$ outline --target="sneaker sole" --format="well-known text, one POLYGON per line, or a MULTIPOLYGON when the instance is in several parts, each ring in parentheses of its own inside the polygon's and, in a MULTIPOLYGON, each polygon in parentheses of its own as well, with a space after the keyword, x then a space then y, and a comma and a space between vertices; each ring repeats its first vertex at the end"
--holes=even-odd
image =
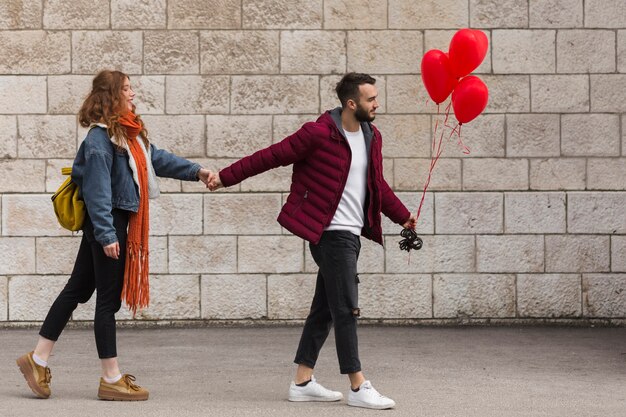
POLYGON ((353 401, 348 401, 348 403, 347 403, 349 406, 365 408, 372 409, 380 410, 389 409, 395 407, 395 403, 392 405, 384 406, 386 405, 376 405, 353 401))
POLYGON ((16 362, 28 385, 31 390, 38 398, 47 399, 50 395, 45 393, 41 391, 39 386, 32 376, 30 364, 26 358, 21 357, 16 360, 16 362))
POLYGON ((302 396, 300 397, 290 397, 289 396, 288 401, 293 402, 334 402, 339 401, 344 397, 334 398, 314 397, 306 396, 302 396))
POLYGON ((98 399, 108 401, 145 401, 149 399, 149 394, 142 395, 138 395, 128 394, 117 392, 108 392, 99 390, 98 395, 98 399))

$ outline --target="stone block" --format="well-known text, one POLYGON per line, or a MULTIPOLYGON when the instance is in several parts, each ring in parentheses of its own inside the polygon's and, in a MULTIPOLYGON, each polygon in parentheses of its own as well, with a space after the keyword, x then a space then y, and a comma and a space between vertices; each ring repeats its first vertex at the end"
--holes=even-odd
POLYGON ((43 5, 41 0, 22 0, 20 1, 7 1, 0 3, 0 30, 13 29, 41 29, 42 27, 43 5))
POLYGON ((151 274, 168 274, 168 238, 165 236, 149 236, 149 268, 151 274))
MULTIPOLYGON (((424 50, 425 52, 432 49, 438 49, 442 51, 447 52, 449 49, 450 42, 457 30, 425 30, 424 43, 425 45, 424 50)), ((488 45, 488 49, 482 63, 477 68, 472 71, 473 74, 478 74, 491 73, 491 43, 489 40, 488 45)), ((482 31, 489 38, 490 38, 490 31, 482 31)))
POLYGON ((207 142, 206 147, 208 156, 214 158, 223 157, 236 158, 240 158, 253 153, 258 150, 271 145, 272 127, 272 117, 260 115, 213 115, 206 116, 207 130, 207 142))
POLYGON ((205 121, 203 116, 199 115, 145 115, 143 119, 149 132, 151 142, 156 145, 158 149, 163 149, 182 157, 202 157, 206 155, 205 146, 205 121))
POLYGON ((589 80, 587 75, 531 75, 531 89, 532 111, 537 112, 564 113, 585 112, 589 112, 589 80))
POLYGON ((347 59, 346 54, 346 33, 342 31, 308 31, 286 31, 281 34, 280 41, 280 72, 284 74, 342 74, 346 72, 347 59))
POLYGON ((63 0, 45 0, 43 11, 43 28, 57 30, 64 29, 109 29, 110 5, 109 0, 74 0, 70 2, 63 0))
MULTIPOLYGON (((463 147, 459 144, 457 136, 453 136, 450 142, 458 142, 453 144, 454 143, 445 144, 442 157, 460 157, 464 158, 485 157, 505 157, 505 116, 497 114, 491 115, 484 114, 468 123, 463 125, 461 135, 464 145, 469 148, 469 154, 463 154, 463 147)), ((443 140, 445 141, 450 134, 450 129, 445 129, 443 123, 444 119, 440 117, 437 135, 437 141, 444 133, 443 140)), ((436 122, 433 117, 433 127, 436 122)), ((510 119, 506 122, 510 124, 510 119)))
POLYGON ((136 318, 146 320, 198 319, 200 318, 200 277, 197 275, 152 275, 150 278, 150 306, 138 312, 136 318))
POLYGON ((275 220, 281 208, 281 194, 227 194, 205 195, 204 222, 204 234, 249 235, 255 235, 280 234, 281 227, 275 220), (244 221, 248 218, 252 221, 244 221))
POLYGON ((44 275, 22 275, 9 277, 9 314, 8 319, 12 321, 42 321, 44 320, 51 305, 65 285, 67 281, 67 276, 44 275))
POLYGON ((51 203, 49 194, 6 194, 2 196, 2 232, 3 236, 65 236, 70 235, 70 232, 62 228, 58 223, 51 203))
POLYGON ((250 29, 319 29, 322 27, 323 11, 323 0, 243 0, 242 9, 242 14, 243 28, 250 29))
POLYGON ((446 274, 444 275, 434 275, 433 282, 433 314, 435 318, 464 318, 468 317, 475 318, 502 318, 515 316, 515 275, 461 274, 446 274))
MULTIPOLYGON (((485 110, 488 113, 521 113, 530 111, 530 76, 526 75, 485 75, 481 77, 489 89, 489 102, 485 110)), ((482 116, 475 120, 477 121, 486 116, 482 116)), ((468 127, 475 123, 474 120, 468 127)))
POLYGON ((272 118, 272 143, 277 143, 296 132, 298 130, 307 122, 314 122, 319 116, 317 113, 316 114, 304 115, 274 115, 272 118))
POLYGON ((17 118, 14 116, 0 115, 0 159, 9 158, 17 158, 17 118))
POLYGON ((409 254, 399 250, 398 245, 400 239, 398 235, 385 237, 385 243, 386 273, 422 273, 445 272, 472 272, 476 270, 474 257, 475 247, 475 241, 474 236, 434 235, 421 235, 423 246, 421 250, 409 254))
POLYGON ((435 229, 437 234, 464 234, 497 233, 503 233, 503 197, 501 193, 437 193, 435 197, 435 229))
POLYGON ((73 236, 71 237, 42 237, 36 239, 36 272, 39 274, 54 274, 71 275, 81 242, 82 236, 73 236))
POLYGON ((238 272, 247 273, 295 273, 303 271, 304 263, 304 245, 303 240, 295 236, 238 236, 238 272))
POLYGON ((382 73, 407 74, 414 73, 418 68, 415 60, 415 56, 423 56, 423 34, 419 31, 391 30, 385 31, 357 31, 349 32, 347 44, 348 71, 356 71, 368 73, 382 73), (398 45, 402 45, 403 49, 412 53, 399 53, 398 45))
POLYGON ((170 273, 194 274, 195 273, 232 273, 236 272, 237 264, 237 238, 234 236, 170 236, 168 245, 169 259, 169 269, 170 273))
POLYGON ((566 156, 620 156, 620 121, 618 115, 604 114, 576 114, 574 115, 561 115, 561 142, 562 154, 566 156))
POLYGON ((77 114, 84 100, 90 92, 93 76, 89 75, 49 75, 47 84, 48 90, 48 114, 77 114))
POLYGON ((163 114, 165 111, 165 76, 135 76, 130 78, 131 85, 136 94, 134 101, 136 108, 136 112, 141 115, 146 114, 163 114))
POLYGON ((201 281, 201 304, 202 308, 201 315, 202 319, 256 319, 267 317, 267 279, 265 275, 249 274, 234 274, 230 275, 203 275, 201 281))
POLYGON ((532 28, 570 28, 583 26, 583 0, 531 0, 529 3, 529 26, 532 28))
MULTIPOLYGON (((288 192, 290 189, 293 166, 291 165, 286 167, 281 167, 273 169, 247 179, 241 183, 241 192, 288 192)), ((278 214, 276 211, 272 220, 274 221, 278 214)))
POLYGON ((478 159, 467 159, 463 160, 463 190, 480 190, 484 191, 501 190, 524 190, 528 189, 528 160, 524 159, 507 159, 482 158, 478 159))
POLYGON ((546 253, 546 272, 608 272, 610 269, 610 236, 605 236, 571 235, 550 235, 545 237, 546 253))
POLYGON ((556 70, 555 53, 555 30, 529 30, 515 29, 509 30, 497 29, 492 31, 492 49, 493 71, 497 74, 552 73, 556 70))
POLYGON ((433 2, 424 2, 417 0, 389 0, 389 27, 395 29, 407 29, 460 28, 468 26, 469 19, 467 1, 463 0, 444 0, 433 2))
MULTIPOLYGON (((386 92, 387 92, 386 103, 386 113, 423 113, 427 112, 432 113, 437 113, 437 107, 430 99, 422 83, 420 75, 387 75, 386 92)), ((444 113, 444 108, 442 105, 440 112, 444 113)))
POLYGON ((506 235, 496 236, 482 235, 477 237, 476 245, 477 269, 480 272, 517 273, 530 272, 544 272, 544 241, 543 236, 535 235, 506 235))
POLYGON ((141 74, 143 67, 143 35, 141 31, 103 31, 72 31, 72 73, 77 74, 94 74, 105 68, 114 68, 128 74, 141 74))
POLYGON ((626 30, 618 30, 617 33, 617 71, 622 73, 626 72, 626 30))
POLYGON ((65 167, 72 167, 73 159, 49 159, 44 161, 45 167, 45 192, 53 193, 57 191, 57 190, 65 180, 68 176, 63 175, 61 170, 65 167))
POLYGON ((583 274, 583 313, 585 317, 601 317, 605 318, 612 317, 622 317, 626 316, 626 274, 583 274))
POLYGON ((30 274, 35 273, 36 267, 36 246, 34 238, 14 237, 0 237, 0 253, 3 254, 0 263, 0 274, 4 275, 23 274, 30 274))
MULTIPOLYGON (((425 197, 417 224, 416 231, 419 234, 434 234, 434 193, 428 192, 425 197)), ((420 188, 418 192, 397 192, 396 195, 412 214, 416 214, 419 206, 422 192, 420 188)), ((382 219, 383 235, 391 235, 398 238, 397 241, 400 240, 399 234, 401 230, 401 226, 393 222, 384 215, 381 215, 382 219)), ((397 242, 392 245, 398 247, 397 242)))
MULTIPOLYGON (((357 264, 357 271, 360 273, 384 273, 384 265, 385 251, 382 245, 365 238, 361 238, 361 247, 357 264)), ((318 268, 313 261, 313 269, 306 271, 309 272, 317 272, 318 268)), ((308 258, 312 258, 309 250, 306 247, 305 252, 308 258)))
POLYGON ((376 274, 372 275, 366 274, 360 274, 359 295, 359 306, 362 318, 369 319, 397 319, 432 318, 432 280, 430 275, 422 274, 398 274, 390 275, 376 274))
POLYGON ((374 0, 325 0, 323 3, 323 21, 324 29, 385 29, 387 26, 387 3, 374 0))
MULTIPOLYGON (((62 74, 70 72, 70 32, 63 32, 31 31, 0 31, 0 73, 7 74, 62 74)), ((20 94, 22 92, 14 86, 20 94)))
POLYGON ((197 235, 202 234, 203 196, 200 194, 163 194, 157 199, 151 201, 150 208, 150 232, 154 235, 197 235))
POLYGON ((130 0, 111 0, 111 24, 113 29, 138 29, 142 30, 151 29, 165 29, 167 18, 167 0, 144 0, 140 1, 130 0))
POLYGON ((430 117, 425 115, 381 115, 376 117, 375 123, 376 127, 380 130, 383 136, 383 156, 387 158, 401 158, 424 157, 430 157, 431 139, 431 124, 430 117))
POLYGON ((236 29, 241 27, 241 0, 230 1, 218 0, 169 0, 167 4, 168 24, 168 29, 236 29))
POLYGON ((231 84, 231 114, 284 114, 317 113, 319 108, 319 101, 313 98, 318 97, 319 82, 317 76, 233 76, 231 84))
POLYGON ((76 116, 55 115, 35 116, 23 115, 25 116, 18 116, 18 157, 23 158, 74 158, 76 151, 76 116))
MULTIPOLYGON (((320 105, 319 112, 323 112, 341 106, 335 90, 337 83, 341 80, 341 75, 320 76, 320 105)), ((378 92, 377 100, 380 106, 377 110, 377 114, 386 113, 386 77, 383 76, 371 75, 376 81, 376 85, 378 92)), ((317 117, 316 116, 311 119, 316 121, 317 117)))
POLYGON ((199 44, 199 36, 197 31, 182 31, 168 30, 166 31, 146 31, 144 35, 144 69, 147 74, 197 74, 200 67, 199 44))
POLYGON ((278 31, 212 31, 200 33, 200 70, 202 74, 270 74, 279 72, 280 46, 278 31))
POLYGON ((166 109, 168 114, 211 114, 215 113, 220 114, 228 113, 230 100, 229 95, 229 77, 225 76, 202 76, 190 75, 188 76, 168 76, 165 90, 166 100, 166 109))
POLYGON ((602 30, 562 30, 557 33, 557 72, 562 73, 599 73, 614 72, 616 68, 616 39, 614 31, 602 30))
POLYGON ((626 256, 623 255, 626 253, 626 236, 611 236, 611 272, 626 272, 626 256))
POLYGON ((504 215, 505 221, 505 227, 504 232, 508 234, 521 233, 535 233, 539 234, 558 233, 566 233, 566 197, 565 193, 553 192, 524 192, 522 193, 505 193, 505 211, 504 215))
POLYGON ((567 317, 580 317, 582 313, 581 296, 581 276, 576 274, 520 274, 517 278, 517 310, 520 317, 562 318, 567 317))
POLYGON ((45 192, 45 177, 46 163, 42 160, 18 159, 0 159, 0 178, 2 178, 0 185, 0 192, 7 193, 20 193, 41 192, 45 192))
POLYGON ((626 233, 626 218, 623 213, 623 208, 626 203, 626 193, 622 192, 570 192, 568 196, 568 233, 583 233, 622 234, 626 233))
POLYGON ((0 321, 6 321, 8 318, 8 277, 0 276, 0 321))
POLYGON ((270 275, 267 280, 267 291, 268 319, 303 319, 308 316, 312 299, 315 291, 316 276, 307 274, 298 274, 294 275, 270 275))
POLYGON ((622 28, 626 27, 626 9, 624 6, 623 0, 585 0, 584 5, 585 18, 584 22, 585 27, 594 28, 622 28))
POLYGON ((506 116, 507 122, 507 138, 506 153, 507 157, 556 157, 560 156, 560 124, 559 115, 554 114, 510 114, 506 116))
POLYGON ((626 159, 622 158, 618 159, 608 158, 594 159, 589 158, 587 165, 587 190, 626 190, 626 159))
POLYGON ((470 0, 469 5, 470 14, 469 19, 469 26, 473 28, 496 28, 500 29, 507 28, 524 28, 528 27, 529 20, 528 15, 528 3, 517 0, 470 0))
POLYGON ((553 158, 555 159, 532 159, 530 162, 530 190, 580 190, 585 189, 586 173, 586 163, 584 159, 553 158))
MULTIPOLYGON (((394 175, 393 179, 395 189, 405 191, 419 191, 423 190, 428 180, 429 171, 431 159, 405 159, 403 158, 394 160, 394 175)), ((446 159, 440 158, 437 162, 430 179, 428 190, 433 191, 445 190, 448 191, 461 190, 461 161, 458 159, 446 159)))
POLYGON ((623 96, 623 91, 626 91, 626 74, 605 74, 601 75, 590 75, 591 81, 591 112, 626 112, 626 101, 623 96))
POLYGON ((42 76, 0 76, 0 113, 5 114, 44 114, 47 110, 46 77, 42 76))

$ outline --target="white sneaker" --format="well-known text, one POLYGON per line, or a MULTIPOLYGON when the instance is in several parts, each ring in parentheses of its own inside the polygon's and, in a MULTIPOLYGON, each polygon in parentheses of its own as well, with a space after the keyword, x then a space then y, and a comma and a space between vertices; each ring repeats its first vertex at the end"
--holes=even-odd
POLYGON ((316 379, 312 376, 310 381, 307 385, 302 387, 298 386, 292 380, 289 390, 288 400, 295 402, 305 402, 314 401, 327 402, 338 401, 343 398, 343 394, 340 392, 328 390, 320 384, 316 382, 316 379))
POLYGON ((382 395, 372 386, 370 381, 364 381, 359 388, 359 391, 355 392, 351 388, 348 397, 348 405, 351 406, 375 409, 387 409, 395 407, 395 402, 389 398, 382 395))

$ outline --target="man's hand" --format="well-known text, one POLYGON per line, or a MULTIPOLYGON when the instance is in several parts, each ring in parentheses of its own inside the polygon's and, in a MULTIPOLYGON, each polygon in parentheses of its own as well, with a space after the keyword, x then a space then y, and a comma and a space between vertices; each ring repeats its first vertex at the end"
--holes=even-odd
POLYGON ((115 259, 119 259, 120 251, 119 241, 114 243, 103 247, 106 256, 115 259))
POLYGON ((218 189, 223 187, 223 185, 219 176, 219 173, 215 173, 212 178, 207 187, 210 191, 214 191, 218 189))
POLYGON ((414 230, 416 228, 416 224, 417 220, 415 216, 413 215, 412 214, 409 218, 402 226, 405 228, 414 230))

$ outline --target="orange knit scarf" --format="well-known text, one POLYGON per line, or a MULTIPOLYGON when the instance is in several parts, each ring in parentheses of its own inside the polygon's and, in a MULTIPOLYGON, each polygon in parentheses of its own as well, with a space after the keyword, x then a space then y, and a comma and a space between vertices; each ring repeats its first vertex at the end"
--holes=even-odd
POLYGON ((129 112, 119 117, 119 122, 125 129, 130 152, 136 164, 139 183, 139 207, 137 213, 131 212, 129 218, 129 225, 127 239, 124 281, 121 297, 135 316, 137 310, 148 306, 149 302, 149 211, 148 188, 148 162, 138 136, 141 130, 141 124, 137 121, 135 113, 129 112))

